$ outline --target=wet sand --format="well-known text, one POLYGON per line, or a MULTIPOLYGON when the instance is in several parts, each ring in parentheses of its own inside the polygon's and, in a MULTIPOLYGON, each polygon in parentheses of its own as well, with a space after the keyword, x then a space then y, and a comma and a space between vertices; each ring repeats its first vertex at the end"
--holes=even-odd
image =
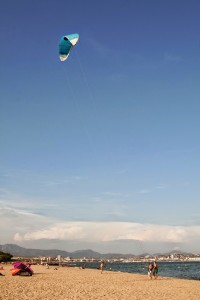
POLYGON ((100 270, 86 269, 82 269, 71 267, 61 267, 56 270, 53 266, 48 269, 44 266, 31 266, 34 271, 34 276, 12 276, 10 273, 11 265, 4 265, 5 271, 1 272, 6 276, 0 276, 0 300, 24 300, 28 299, 35 300, 51 300, 56 299, 61 300, 74 299, 94 300, 98 299, 121 300, 130 300, 134 299, 141 300, 159 299, 166 300, 195 300, 200 299, 200 281, 168 278, 160 277, 156 280, 150 280, 147 276, 143 275, 115 272, 104 270, 102 275, 100 270))

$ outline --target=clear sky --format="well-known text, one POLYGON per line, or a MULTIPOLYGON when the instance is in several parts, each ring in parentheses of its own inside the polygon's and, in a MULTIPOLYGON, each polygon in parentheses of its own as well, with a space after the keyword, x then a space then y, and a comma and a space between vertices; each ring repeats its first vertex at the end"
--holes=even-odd
POLYGON ((39 248, 58 248, 70 251, 88 248, 101 252, 118 252, 131 253, 176 250, 200 252, 200 203, 199 199, 200 157, 200 29, 200 2, 196 0, 109 0, 105 1, 83 0, 66 1, 62 0, 8 0, 1 3, 0 18, 0 219, 1 228, 0 244, 13 243, 26 247, 39 248), (77 32, 81 39, 71 52, 67 61, 59 62, 58 46, 61 36, 77 32))

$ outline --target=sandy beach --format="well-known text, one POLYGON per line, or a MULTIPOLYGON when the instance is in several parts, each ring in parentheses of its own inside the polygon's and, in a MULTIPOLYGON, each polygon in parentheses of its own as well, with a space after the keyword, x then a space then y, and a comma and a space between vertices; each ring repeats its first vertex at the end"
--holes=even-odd
POLYGON ((0 276, 0 299, 18 300, 19 299, 45 300, 46 299, 50 300, 57 299, 61 300, 74 299, 84 299, 88 300, 103 299, 117 300, 128 299, 146 300, 155 299, 179 300, 190 299, 195 300, 200 299, 200 281, 177 279, 160 277, 156 280, 150 280, 147 276, 143 275, 115 272, 105 270, 102 275, 99 270, 89 269, 83 269, 68 267, 61 267, 56 270, 53 266, 48 269, 44 266, 32 266, 34 272, 34 276, 12 276, 10 273, 11 265, 4 265, 4 276, 0 276))

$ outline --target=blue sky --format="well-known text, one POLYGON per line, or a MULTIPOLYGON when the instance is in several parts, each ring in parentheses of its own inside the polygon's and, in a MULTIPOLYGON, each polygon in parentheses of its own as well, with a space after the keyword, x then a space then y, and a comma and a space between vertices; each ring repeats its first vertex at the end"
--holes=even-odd
POLYGON ((1 243, 15 243, 27 247, 60 248, 71 251, 90 247, 99 252, 111 251, 129 253, 178 249, 200 252, 200 207, 199 196, 200 150, 199 130, 200 126, 200 83, 200 39, 199 35, 200 21, 199 17, 200 3, 194 0, 152 1, 87 1, 8 0, 1 5, 0 18, 0 157, 0 201, 1 243), (80 39, 66 62, 60 63, 58 53, 58 46, 61 36, 79 32, 80 39))

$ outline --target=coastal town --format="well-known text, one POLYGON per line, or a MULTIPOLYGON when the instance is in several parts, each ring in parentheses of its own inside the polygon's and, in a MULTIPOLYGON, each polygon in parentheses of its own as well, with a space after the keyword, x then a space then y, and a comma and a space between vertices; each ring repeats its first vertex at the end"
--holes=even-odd
POLYGON ((60 255, 55 256, 57 257, 52 257, 48 256, 48 257, 43 256, 37 257, 13 257, 12 260, 19 260, 26 261, 32 264, 37 264, 51 266, 49 265, 60 266, 71 266, 82 265, 86 265, 86 263, 98 263, 101 261, 103 261, 107 263, 136 263, 143 262, 143 263, 156 260, 156 261, 163 262, 200 262, 200 254, 193 254, 173 253, 175 254, 163 255, 154 256, 149 255, 141 256, 135 256, 127 258, 123 257, 111 257, 107 258, 103 257, 97 258, 91 258, 85 257, 79 258, 67 257, 63 257, 60 255))

